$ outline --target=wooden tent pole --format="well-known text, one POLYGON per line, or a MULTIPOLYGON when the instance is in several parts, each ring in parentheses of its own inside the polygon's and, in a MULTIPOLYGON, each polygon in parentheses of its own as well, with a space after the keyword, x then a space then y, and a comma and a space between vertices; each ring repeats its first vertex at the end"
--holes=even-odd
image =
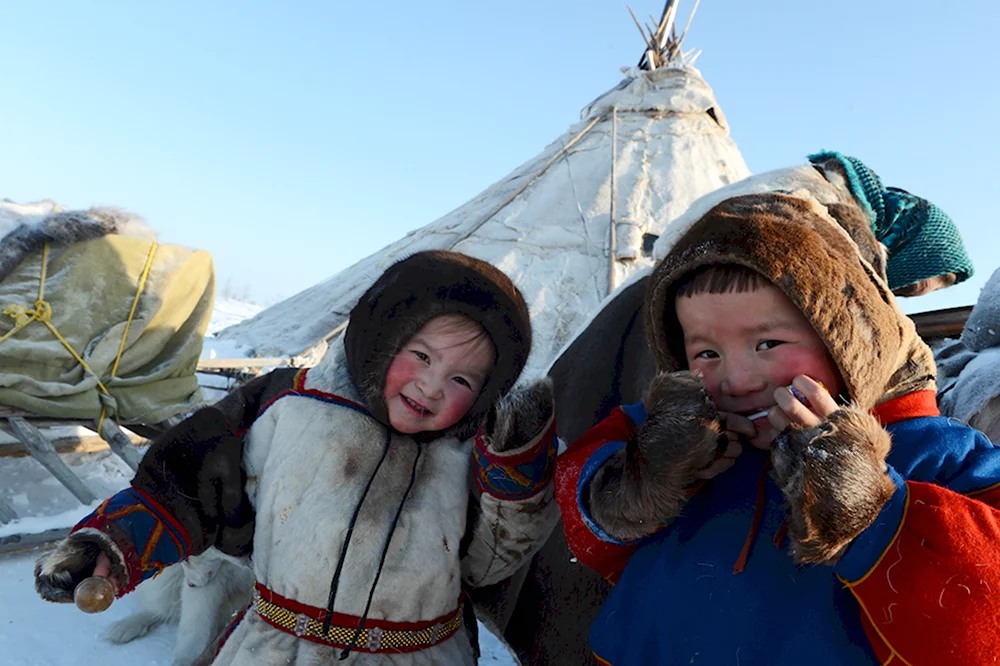
POLYGON ((493 209, 470 229, 450 245, 449 249, 453 249, 459 243, 468 238, 526 190, 531 184, 589 132, 597 124, 608 117, 610 110, 595 118, 569 141, 541 167, 528 177, 525 182, 493 209))
POLYGON ((680 36, 676 41, 675 49, 679 52, 682 46, 685 37, 700 3, 700 0, 696 0, 683 31, 680 36))
POLYGON ((615 290, 616 236, 616 165, 617 131, 617 106, 613 106, 612 111, 612 152, 610 182, 609 237, 608 290, 609 295, 615 290))
MULTIPOLYGON (((449 245, 447 249, 452 250, 460 243, 467 239, 525 191, 535 180, 545 172, 599 123, 607 118, 611 111, 606 112, 594 118, 550 158, 545 164, 530 175, 523 184, 507 197, 467 231, 449 245)), ((346 328, 349 320, 345 320, 324 337, 324 341, 330 341, 346 328)))

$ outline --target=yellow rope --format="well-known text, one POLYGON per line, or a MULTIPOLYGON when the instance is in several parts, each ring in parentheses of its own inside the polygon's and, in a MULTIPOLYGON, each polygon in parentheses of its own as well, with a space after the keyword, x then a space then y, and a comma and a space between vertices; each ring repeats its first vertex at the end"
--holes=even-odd
MULTIPOLYGON (((0 344, 36 320, 44 324, 81 366, 97 379, 97 384, 101 391, 110 396, 110 393, 101 381, 99 375, 91 369, 81 356, 59 332, 51 322, 52 310, 51 305, 43 299, 47 274, 48 244, 43 245, 38 297, 32 309, 16 304, 9 304, 3 308, 3 314, 14 318, 14 327, 0 338, 0 344)), ((110 377, 114 377, 123 354, 126 341, 153 259, 157 246, 155 240, 151 246, 145 266, 142 272, 120 345, 114 361, 110 377)), ((103 406, 98 424, 98 434, 103 437, 101 431, 107 408, 103 406)))
MULTIPOLYGON (((133 302, 126 324, 116 357, 111 372, 110 377, 114 377, 124 350, 131 324, 139 302, 140 297, 144 290, 144 286, 157 248, 157 243, 153 241, 150 248, 144 268, 141 275, 133 302)), ((102 430, 103 422, 106 415, 106 407, 102 405, 102 411, 98 423, 98 432, 103 438, 102 430)), ((116 415, 116 423, 118 423, 117 414, 116 415)))

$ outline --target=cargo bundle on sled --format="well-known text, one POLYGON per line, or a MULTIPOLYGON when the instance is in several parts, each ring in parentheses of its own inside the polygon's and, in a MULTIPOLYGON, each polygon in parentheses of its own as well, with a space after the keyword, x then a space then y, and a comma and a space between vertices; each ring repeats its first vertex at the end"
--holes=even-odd
MULTIPOLYGON (((29 453, 52 473, 81 503, 90 505, 98 497, 61 459, 46 431, 54 427, 81 426, 97 433, 134 470, 141 455, 120 426, 142 435, 153 436, 202 402, 196 371, 213 306, 215 278, 211 255, 204 251, 160 243, 140 218, 116 209, 62 210, 52 202, 24 205, 4 201, 0 203, 0 427, 16 441, 2 445, 5 454, 29 453)), ((0 550, 58 537, 58 528, 51 534, 6 534, 0 538, 0 550)), ((8 523, 19 517, 11 504, 0 496, 0 523, 8 523)))

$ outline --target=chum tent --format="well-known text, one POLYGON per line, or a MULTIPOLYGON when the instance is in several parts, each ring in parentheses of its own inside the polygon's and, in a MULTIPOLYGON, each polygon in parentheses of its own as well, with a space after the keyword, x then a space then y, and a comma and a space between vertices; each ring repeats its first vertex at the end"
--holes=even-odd
POLYGON ((606 297, 636 272, 652 265, 651 249, 656 237, 699 196, 749 175, 749 171, 729 133, 729 127, 709 85, 692 65, 699 54, 682 50, 683 31, 679 38, 673 23, 677 4, 670 2, 659 25, 643 33, 646 49, 638 66, 625 70, 622 82, 582 108, 580 120, 538 154, 468 202, 331 277, 218 334, 248 347, 258 356, 291 358, 308 365, 343 328, 357 299, 388 265, 419 250, 454 249, 490 262, 508 274, 523 293, 531 311, 535 342, 525 377, 541 372, 606 297))

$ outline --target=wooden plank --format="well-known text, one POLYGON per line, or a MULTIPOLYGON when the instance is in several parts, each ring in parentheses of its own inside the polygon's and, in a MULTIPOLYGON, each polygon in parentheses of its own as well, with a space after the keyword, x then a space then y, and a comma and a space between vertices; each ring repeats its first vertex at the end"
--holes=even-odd
POLYGON ((909 317, 914 321, 918 333, 924 341, 940 339, 947 337, 958 337, 961 333, 970 314, 973 306, 962 306, 913 314, 909 317))
POLYGON ((226 359, 199 359, 197 366, 198 371, 218 369, 230 369, 259 368, 277 366, 286 366, 293 365, 293 359, 287 358, 276 357, 272 358, 248 358, 226 359))
POLYGON ((79 426, 87 428, 92 421, 88 419, 62 418, 41 415, 17 408, 6 406, 0 406, 0 428, 10 432, 10 429, 3 420, 11 416, 16 416, 31 420, 34 425, 39 428, 46 428, 79 426))
POLYGON ((65 528, 56 528, 37 533, 16 534, 0 537, 0 554, 8 554, 51 544, 64 538, 69 534, 71 528, 67 527, 65 528))
MULTIPOLYGON (((110 445, 96 434, 94 435, 67 437, 49 439, 58 454, 77 453, 90 453, 108 450, 110 445)), ((0 457, 22 457, 30 455, 21 442, 14 442, 0 443, 0 457)), ((139 436, 135 436, 130 438, 134 445, 145 444, 148 440, 139 436)))
POLYGON ((96 501, 97 497, 72 471, 61 459, 50 442, 41 432, 22 417, 16 416, 11 416, 6 419, 12 428, 14 436, 28 449, 32 456, 60 481, 81 503, 86 505, 96 501))
POLYGON ((103 433, 104 439, 112 450, 135 472, 138 468, 139 462, 142 457, 133 445, 131 440, 126 436, 112 419, 106 418, 103 423, 103 433))

